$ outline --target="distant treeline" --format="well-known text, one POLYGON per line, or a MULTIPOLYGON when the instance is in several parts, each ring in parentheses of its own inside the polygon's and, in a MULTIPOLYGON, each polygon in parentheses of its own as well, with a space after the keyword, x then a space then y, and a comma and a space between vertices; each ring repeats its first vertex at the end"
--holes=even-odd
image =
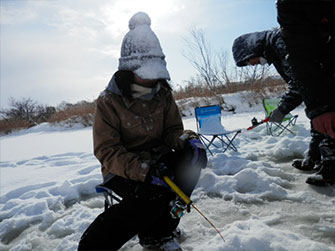
MULTIPOLYGON (((63 102, 57 107, 42 105, 30 98, 25 98, 21 99, 9 98, 9 108, 0 110, 1 117, 0 122, 0 134, 8 134, 15 130, 17 130, 31 127, 44 122, 56 123, 68 121, 68 124, 80 123, 84 126, 91 126, 95 110, 96 102, 81 101, 74 104, 63 102)), ((176 100, 194 97, 219 97, 220 103, 223 109, 227 108, 227 110, 232 109, 224 101, 224 95, 230 93, 243 92, 243 99, 251 106, 260 102, 265 97, 282 94, 286 89, 285 83, 281 78, 275 77, 267 77, 267 78, 241 83, 231 83, 220 86, 216 86, 210 89, 205 84, 198 81, 188 81, 185 86, 177 90, 173 91, 174 96, 176 100)))

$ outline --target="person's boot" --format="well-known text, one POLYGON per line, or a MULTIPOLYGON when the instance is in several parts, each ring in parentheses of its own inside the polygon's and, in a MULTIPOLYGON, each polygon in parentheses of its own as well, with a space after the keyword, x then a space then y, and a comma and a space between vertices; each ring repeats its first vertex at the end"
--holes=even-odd
POLYGON ((167 250, 172 251, 182 251, 182 249, 177 239, 174 235, 174 233, 171 233, 171 235, 160 238, 148 237, 144 237, 140 238, 140 245, 146 250, 152 250, 163 251, 167 250))
POLYGON ((320 168, 320 163, 317 161, 316 161, 309 157, 307 157, 303 159, 297 159, 293 160, 292 166, 297 169, 301 171, 318 171, 320 168))
POLYGON ((321 168, 318 172, 313 175, 309 176, 306 181, 306 183, 313 185, 320 186, 330 186, 335 184, 335 161, 324 161, 322 164, 321 168))

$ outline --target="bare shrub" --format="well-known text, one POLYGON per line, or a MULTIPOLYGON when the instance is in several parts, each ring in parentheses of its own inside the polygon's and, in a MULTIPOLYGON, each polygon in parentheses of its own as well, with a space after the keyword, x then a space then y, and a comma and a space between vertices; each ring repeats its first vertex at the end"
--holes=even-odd
POLYGON ((1 125, 0 128, 0 132, 8 134, 14 130, 28 128, 42 122, 45 122, 51 115, 51 114, 55 112, 55 108, 53 107, 38 104, 37 102, 30 98, 15 99, 11 97, 9 100, 9 109, 1 109, 0 114, 2 115, 2 119, 0 121, 1 125))
POLYGON ((1 110, 0 112, 4 118, 8 120, 19 121, 27 121, 31 125, 47 121, 48 118, 56 111, 54 107, 50 106, 47 106, 39 104, 35 101, 30 98, 15 99, 11 97, 9 100, 9 108, 1 110))
POLYGON ((37 104, 38 103, 34 101, 30 98, 24 98, 20 100, 14 99, 12 96, 9 100, 9 106, 10 108, 6 110, 1 110, 0 113, 4 115, 6 119, 21 120, 25 120, 29 121, 30 120, 34 117, 37 104))
POLYGON ((185 82, 184 86, 179 86, 178 90, 173 92, 175 99, 180 100, 178 99, 183 99, 191 97, 208 97, 213 96, 213 92, 209 90, 203 82, 201 82, 201 78, 198 76, 194 77, 193 76, 190 80, 185 82))
POLYGON ((38 105, 36 108, 36 114, 34 118, 34 120, 38 123, 44 122, 49 120, 50 117, 56 112, 56 108, 52 106, 48 106, 38 105))
POLYGON ((280 78, 280 79, 267 78, 265 79, 259 80, 252 83, 248 85, 248 89, 244 90, 245 91, 241 93, 241 98, 251 107, 260 103, 261 103, 264 98, 267 98, 273 96, 280 96, 287 90, 287 86, 284 80, 280 78))
POLYGON ((2 110, 1 113, 3 117, 0 121, 0 133, 7 134, 15 130, 24 129, 38 124, 44 122, 56 123, 63 122, 69 126, 73 126, 75 124, 80 123, 84 126, 91 126, 93 123, 93 116, 95 111, 96 101, 92 102, 82 101, 75 104, 63 103, 61 107, 57 111, 55 107, 39 105, 30 98, 26 99, 18 100, 11 98, 10 103, 11 108, 7 110, 2 110))

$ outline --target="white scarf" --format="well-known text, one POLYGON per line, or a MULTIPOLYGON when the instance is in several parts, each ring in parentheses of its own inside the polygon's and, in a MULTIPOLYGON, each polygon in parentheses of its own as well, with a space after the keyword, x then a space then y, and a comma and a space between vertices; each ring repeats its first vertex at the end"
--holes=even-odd
POLYGON ((153 88, 146 87, 136 84, 131 84, 130 86, 132 93, 133 98, 138 98, 146 100, 150 100, 160 89, 160 83, 159 83, 153 88))

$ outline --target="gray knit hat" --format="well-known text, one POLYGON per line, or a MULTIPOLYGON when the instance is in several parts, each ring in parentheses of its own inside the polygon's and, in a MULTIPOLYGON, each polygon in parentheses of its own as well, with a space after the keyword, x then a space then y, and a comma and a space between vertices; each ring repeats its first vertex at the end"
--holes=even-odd
POLYGON ((170 77, 166 67, 165 55, 164 55, 158 39, 154 32, 150 29, 151 22, 150 18, 145 12, 139 12, 134 14, 129 21, 129 27, 130 31, 124 37, 121 48, 121 56, 119 59, 119 70, 128 70, 132 71, 142 79, 170 79, 170 77))

